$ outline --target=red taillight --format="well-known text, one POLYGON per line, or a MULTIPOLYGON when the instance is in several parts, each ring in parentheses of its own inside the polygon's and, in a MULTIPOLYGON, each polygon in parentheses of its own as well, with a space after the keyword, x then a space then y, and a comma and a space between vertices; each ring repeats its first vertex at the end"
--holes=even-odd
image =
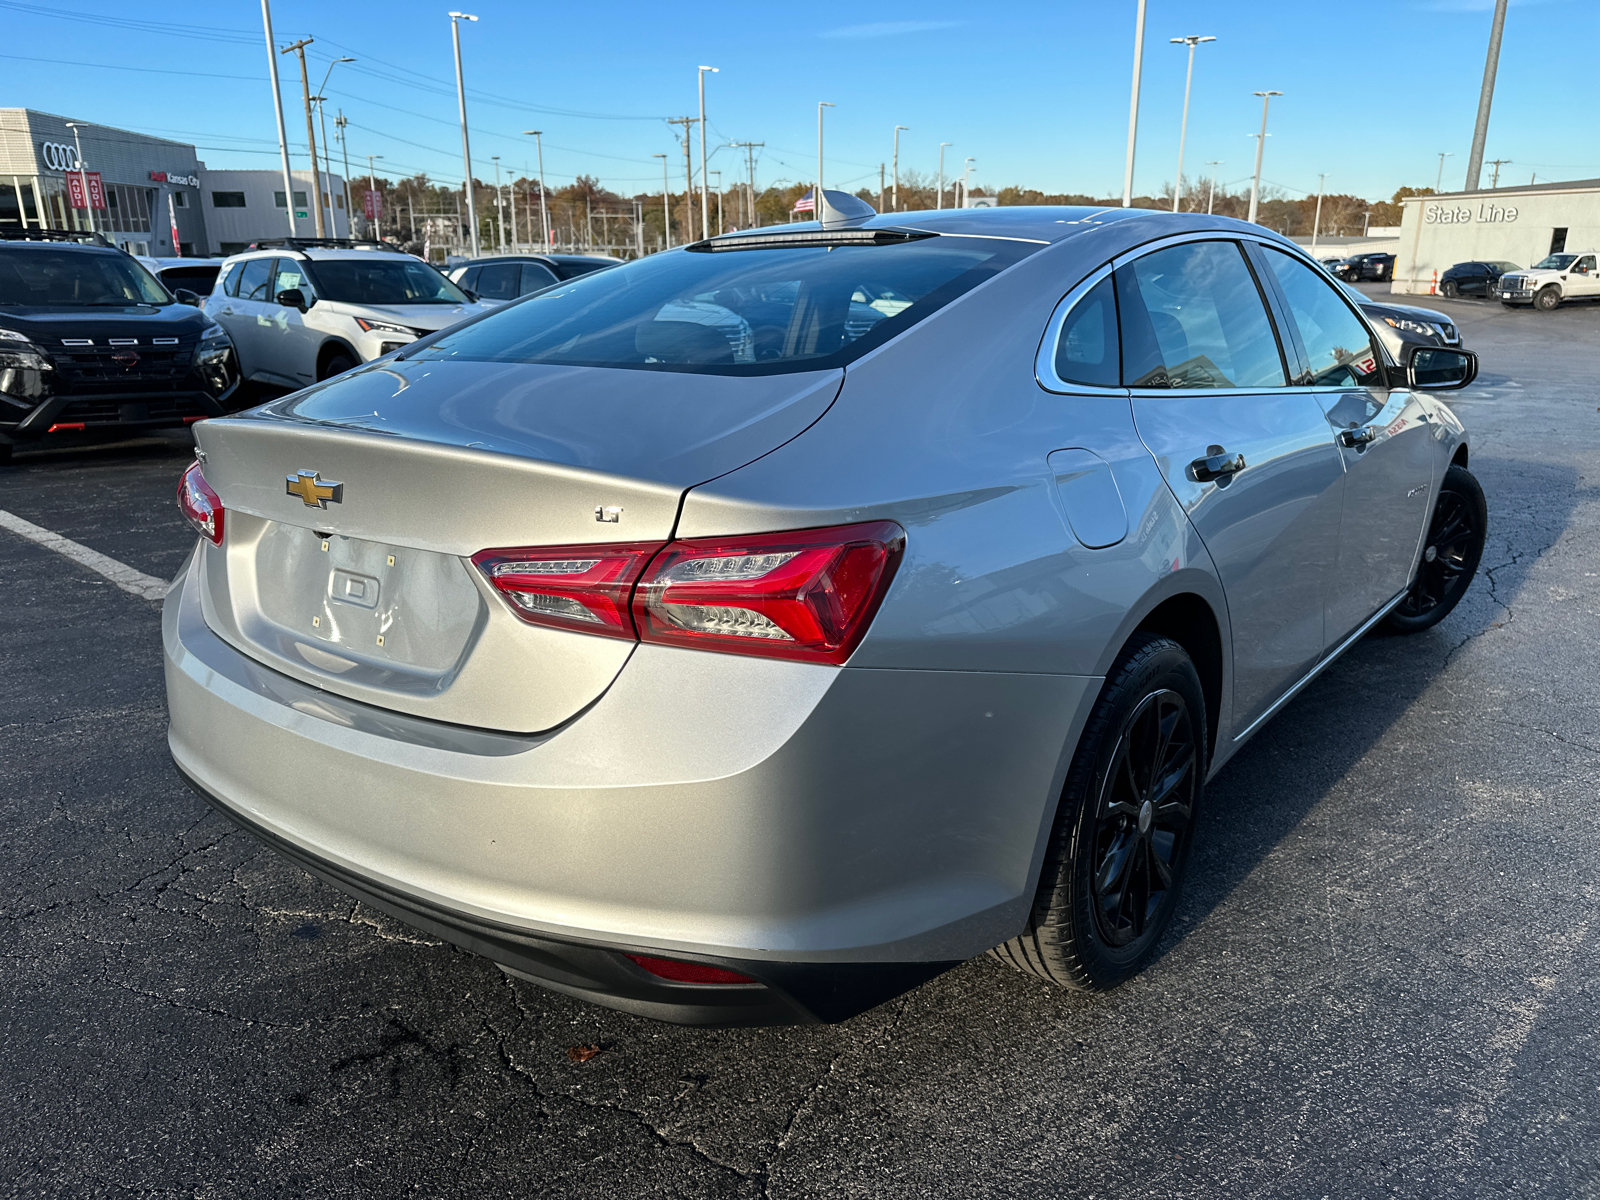
POLYGON ((629 598, 646 562, 662 547, 660 543, 494 549, 480 552, 472 559, 520 618, 529 623, 629 639, 637 637, 629 611, 629 598))
POLYGON ((628 953, 626 957, 653 975, 675 982, 710 984, 751 984, 757 982, 744 975, 724 969, 697 964, 628 953))
POLYGON ((194 462, 183 474, 177 492, 177 503, 185 517, 201 535, 215 545, 220 545, 223 538, 225 512, 220 498, 206 482, 199 462, 194 462))
POLYGON ((651 561, 635 593, 632 611, 643 641, 736 653, 839 664, 845 661, 863 636, 893 575, 904 544, 904 532, 894 522, 880 522, 786 533, 675 541, 651 561))

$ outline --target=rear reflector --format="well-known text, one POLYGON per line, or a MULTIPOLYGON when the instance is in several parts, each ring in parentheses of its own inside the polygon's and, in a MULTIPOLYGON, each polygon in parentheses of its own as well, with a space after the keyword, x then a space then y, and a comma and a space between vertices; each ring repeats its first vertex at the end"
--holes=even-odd
POLYGON ((662 546, 658 543, 514 548, 482 551, 471 559, 508 602, 518 617, 529 623, 635 640, 637 636, 629 612, 630 595, 646 563, 662 546))
POLYGON ((64 422, 62 423, 54 423, 48 427, 47 433, 52 433, 60 431, 83 431, 87 428, 84 422, 64 422))
POLYGON ((757 982, 749 977, 732 971, 703 965, 629 953, 625 956, 653 975, 675 982, 724 985, 737 984, 752 984, 757 982))
POLYGON ((177 503, 184 516, 197 531, 214 545, 220 545, 223 537, 225 512, 220 498, 206 482, 199 462, 194 462, 183 474, 177 492, 177 503))
POLYGON ((904 546, 904 531, 891 521, 795 532, 673 542, 651 561, 634 595, 633 612, 643 641, 727 652, 839 664, 847 659, 864 634, 890 582, 904 546))

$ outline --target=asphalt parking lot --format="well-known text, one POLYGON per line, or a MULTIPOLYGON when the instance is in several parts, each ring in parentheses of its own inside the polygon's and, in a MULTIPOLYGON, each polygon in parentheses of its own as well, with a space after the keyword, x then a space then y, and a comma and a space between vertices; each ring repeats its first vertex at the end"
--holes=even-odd
MULTIPOLYGON (((1539 314, 1483 302, 1438 300, 1483 359, 1479 383, 1450 401, 1472 431, 1472 465, 1488 493, 1492 526, 1482 572, 1461 608, 1416 638, 1371 636, 1304 693, 1215 779, 1180 918, 1154 968, 1112 995, 1069 995, 980 959, 853 1021, 833 1027, 707 1031, 656 1024, 551 994, 353 904, 214 816, 176 777, 166 754, 158 608, 55 553, 0 530, 0 592, 10 599, 0 659, 0 1097, 0 1188, 6 1195, 295 1196, 1280 1197, 1600 1196, 1600 327, 1600 304, 1539 314)), ((110 447, 22 455, 0 474, 0 508, 155 576, 170 577, 193 543, 171 500, 188 439, 175 434, 110 447)))

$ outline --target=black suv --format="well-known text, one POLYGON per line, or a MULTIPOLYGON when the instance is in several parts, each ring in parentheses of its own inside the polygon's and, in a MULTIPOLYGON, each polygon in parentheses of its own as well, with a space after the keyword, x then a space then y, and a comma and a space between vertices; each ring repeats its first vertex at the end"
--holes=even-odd
POLYGON ((226 332, 196 307, 178 300, 131 256, 91 234, 30 230, 0 232, 0 462, 10 457, 13 446, 58 433, 179 426, 224 413, 224 403, 238 387, 237 359, 226 332))
POLYGON ((1392 279, 1396 255, 1390 253, 1375 252, 1356 255, 1345 259, 1329 268, 1337 277, 1348 282, 1365 281, 1387 281, 1392 279))

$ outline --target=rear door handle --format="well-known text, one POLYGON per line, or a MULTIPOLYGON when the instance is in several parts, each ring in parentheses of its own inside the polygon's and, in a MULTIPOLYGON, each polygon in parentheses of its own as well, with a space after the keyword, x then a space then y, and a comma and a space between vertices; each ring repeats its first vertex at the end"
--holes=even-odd
POLYGON ((1225 481, 1246 468, 1246 460, 1242 454, 1229 454, 1219 445, 1210 445, 1206 456, 1192 461, 1188 467, 1188 476, 1195 482, 1225 481))
POLYGON ((1338 431, 1337 438, 1339 445, 1346 448, 1359 449, 1375 440, 1378 436, 1378 428, 1371 426, 1356 428, 1350 428, 1338 431))

